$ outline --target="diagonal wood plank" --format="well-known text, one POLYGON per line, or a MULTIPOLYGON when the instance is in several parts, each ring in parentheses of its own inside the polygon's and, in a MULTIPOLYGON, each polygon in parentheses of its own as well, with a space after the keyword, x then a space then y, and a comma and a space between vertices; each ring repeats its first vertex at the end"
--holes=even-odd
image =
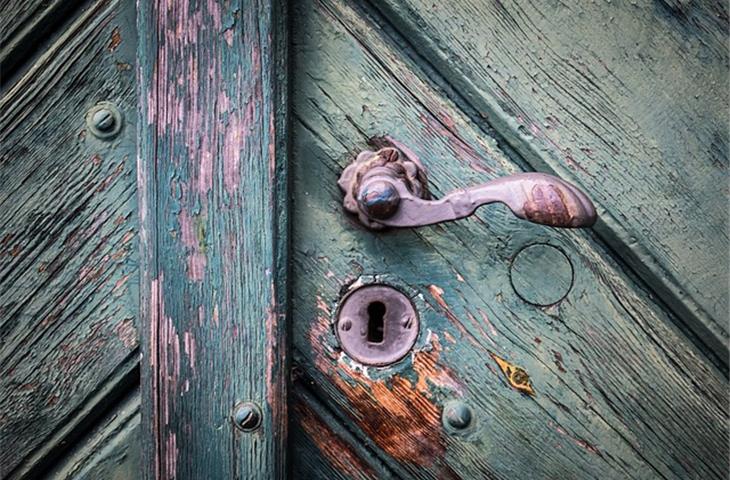
POLYGON ((142 397, 143 464, 146 478, 284 478, 287 428, 285 376, 286 249, 286 142, 285 21, 283 1, 247 2, 240 6, 215 2, 158 2, 149 0, 138 3, 140 110, 138 189, 140 193, 141 283, 141 315, 143 328, 142 397), (231 422, 232 409, 240 401, 255 401, 264 413, 260 428, 254 433, 242 433, 231 422))
POLYGON ((421 56, 438 69, 464 100, 478 112, 477 123, 488 122, 535 169, 556 172, 583 186, 600 205, 600 221, 596 229, 620 258, 626 261, 704 342, 726 366, 728 355, 728 289, 730 262, 728 255, 727 181, 730 111, 727 83, 730 67, 728 4, 714 1, 680 2, 660 0, 648 2, 464 1, 455 9, 448 4, 417 0, 400 1, 373 2, 421 56))
POLYGON ((0 100, 0 251, 0 446, 0 477, 13 478, 27 472, 53 452, 64 437, 94 416, 97 404, 113 394, 119 384, 126 382, 137 361, 136 205, 134 168, 135 122, 135 82, 133 65, 135 45, 133 6, 130 2, 103 2, 93 3, 0 100), (111 141, 96 140, 85 124, 86 111, 101 100, 115 102, 126 119, 119 135, 111 141), (114 49, 107 48, 115 32, 119 37, 114 49))
POLYGON ((58 464, 47 470, 38 477, 59 480, 84 479, 132 480, 139 478, 141 465, 140 426, 140 408, 139 389, 137 384, 83 437, 75 441, 71 449, 58 464))
POLYGON ((59 27, 66 22, 74 18, 74 12, 85 2, 81 0, 30 0, 26 1, 6 0, 0 0, 0 69, 3 73, 3 77, 0 81, 0 85, 6 84, 10 73, 15 71, 22 63, 27 62, 50 41, 56 41, 59 27))
MULTIPOLYGON (((346 2, 327 0, 301 4, 295 9, 293 103, 293 251, 292 343, 302 355, 301 365, 327 405, 351 421, 351 431, 394 471, 413 478, 515 478, 528 472, 532 478, 724 478, 729 470, 724 456, 727 440, 726 379, 674 325, 675 320, 622 268, 591 231, 559 231, 522 222, 497 206, 480 211, 474 219, 432 227, 379 232, 368 231, 343 213, 337 179, 344 166, 377 135, 388 134, 412 149, 428 168, 435 195, 519 170, 501 148, 428 81, 432 72, 408 58, 361 9, 346 2), (351 285, 371 281, 374 274, 409 291, 421 315, 421 333, 414 353, 389 369, 366 368, 349 360, 340 350, 331 326, 338 299, 351 285), (574 275, 567 297, 556 305, 541 307, 525 302, 512 287, 509 268, 519 251, 530 244, 552 244, 568 258, 574 275), (441 426, 443 404, 459 398, 474 411, 475 426, 462 434, 451 434, 441 426), (535 396, 525 395, 511 387, 493 356, 523 367, 531 379, 535 396)), ((542 264, 542 282, 551 282, 551 264, 542 264)))

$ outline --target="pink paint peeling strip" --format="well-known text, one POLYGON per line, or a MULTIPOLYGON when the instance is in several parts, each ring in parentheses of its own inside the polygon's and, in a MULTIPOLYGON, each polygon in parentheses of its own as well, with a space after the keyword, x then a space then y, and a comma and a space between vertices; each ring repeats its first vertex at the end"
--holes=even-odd
POLYGON ((177 464, 178 450, 176 442, 176 435, 174 432, 170 432, 167 439, 166 452, 166 456, 165 460, 166 464, 166 469, 168 476, 171 480, 176 478, 177 468, 177 464))
POLYGON ((242 128, 245 128, 245 120, 242 127, 239 115, 235 112, 230 114, 225 131, 225 137, 223 149, 224 186, 229 194, 234 192, 238 188, 240 180, 240 167, 241 151, 245 148, 246 138, 242 134, 242 128))

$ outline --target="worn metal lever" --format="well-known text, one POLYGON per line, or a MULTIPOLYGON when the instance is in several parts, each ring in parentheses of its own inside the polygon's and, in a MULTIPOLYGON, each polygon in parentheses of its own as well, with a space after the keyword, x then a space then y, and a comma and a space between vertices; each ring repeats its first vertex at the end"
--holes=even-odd
POLYGON ((358 215, 361 222, 370 228, 423 226, 468 217, 481 205, 498 202, 506 204, 517 217, 536 223, 556 227, 571 228, 590 227, 597 221, 595 208, 589 198, 575 186, 555 176, 539 173, 524 173, 501 177, 473 187, 452 191, 439 200, 430 200, 425 169, 415 156, 401 149, 387 147, 376 151, 363 151, 343 172, 338 183, 345 193, 344 205, 347 210, 358 215))

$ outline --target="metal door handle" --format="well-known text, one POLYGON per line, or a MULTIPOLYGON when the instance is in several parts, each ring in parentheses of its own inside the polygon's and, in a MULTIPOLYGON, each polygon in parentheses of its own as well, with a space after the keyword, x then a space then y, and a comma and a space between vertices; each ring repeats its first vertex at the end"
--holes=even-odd
POLYGON ((523 173, 498 178, 476 186, 452 191, 439 200, 430 200, 425 169, 415 156, 394 147, 387 147, 376 151, 363 151, 343 172, 338 183, 345 193, 344 206, 348 211, 358 214, 360 221, 369 228, 424 226, 463 218, 473 214, 478 207, 489 203, 500 202, 508 206, 517 217, 536 223, 556 227, 570 228, 591 227, 596 221, 595 207, 587 196, 575 186, 555 176, 539 173, 523 173))

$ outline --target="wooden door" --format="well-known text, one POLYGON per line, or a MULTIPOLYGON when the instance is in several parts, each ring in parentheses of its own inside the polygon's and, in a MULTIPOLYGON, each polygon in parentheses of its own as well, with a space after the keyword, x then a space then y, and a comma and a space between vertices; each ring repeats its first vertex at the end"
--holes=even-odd
POLYGON ((132 1, 68 1, 0 2, 0 70, 2 77, 0 112, 0 478, 133 478, 139 470, 139 450, 134 448, 139 421, 138 270, 136 172, 135 12, 132 1), (100 105, 110 105, 120 119, 105 118, 108 135, 92 133, 85 117, 100 105))
POLYGON ((0 335, 1 341, 0 478, 559 478, 726 478, 728 474, 727 374, 728 340, 728 11, 722 2, 458 2, 306 0, 299 2, 131 2, 101 1, 3 5, 0 189, 0 335), (419 228, 371 230, 343 209, 338 177, 360 152, 394 144, 423 162, 433 196, 526 170, 557 175, 586 191, 598 208, 599 220, 591 230, 556 229, 519 220, 503 205, 484 206, 468 219, 419 228), (408 296, 419 316, 415 344, 404 358, 384 366, 364 366, 344 352, 337 333, 338 313, 347 294, 369 284, 389 284, 408 296), (89 111, 110 104, 121 113, 118 134, 95 136, 86 120, 89 111))
POLYGON ((308 478, 718 478, 727 477, 727 215, 728 63, 726 7, 709 1, 676 6, 662 2, 375 2, 364 6, 336 0, 318 0, 294 5, 291 130, 292 224, 292 360, 293 470, 308 478), (377 148, 384 137, 408 148, 426 166, 435 196, 526 169, 554 173, 585 188, 598 206, 599 223, 591 230, 555 230, 519 220, 503 206, 482 207, 473 218, 424 228, 372 231, 344 212, 337 177, 360 151, 377 148), (388 368, 363 367, 342 352, 333 325, 342 296, 360 283, 387 282, 409 292, 421 317, 420 334, 412 354, 388 368), (444 408, 456 404, 471 411, 471 424, 454 429, 444 408))

